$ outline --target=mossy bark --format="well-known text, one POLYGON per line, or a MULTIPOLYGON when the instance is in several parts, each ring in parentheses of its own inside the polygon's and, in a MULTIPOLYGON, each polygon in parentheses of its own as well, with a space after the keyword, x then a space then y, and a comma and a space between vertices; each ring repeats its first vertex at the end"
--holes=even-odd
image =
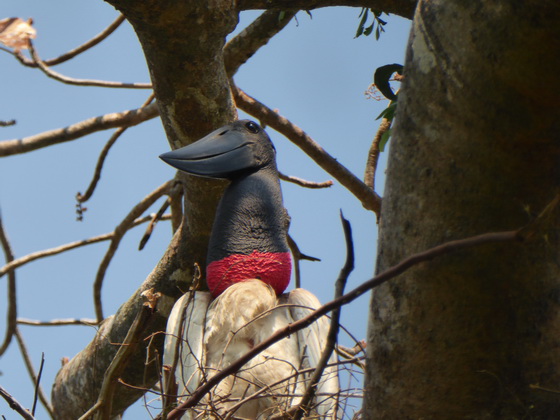
MULTIPOLYGON (((560 78, 560 4, 556 1, 521 2, 440 0, 420 2, 416 12, 405 61, 405 79, 398 101, 397 121, 391 145, 385 197, 382 206, 377 272, 381 272, 408 256, 441 243, 487 232, 518 229, 527 223, 554 198, 560 184, 560 78)), ((364 411, 366 419, 555 419, 560 413, 559 395, 538 387, 560 390, 560 280, 558 219, 549 232, 531 243, 486 245, 425 263, 372 292, 368 336, 368 354, 364 411)))

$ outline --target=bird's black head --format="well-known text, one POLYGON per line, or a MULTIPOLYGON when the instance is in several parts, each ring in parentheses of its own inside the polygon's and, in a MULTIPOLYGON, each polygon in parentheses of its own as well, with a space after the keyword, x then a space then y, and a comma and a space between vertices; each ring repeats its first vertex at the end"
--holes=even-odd
POLYGON ((239 120, 216 130, 199 140, 185 147, 160 155, 161 160, 182 171, 195 175, 207 177, 233 179, 243 174, 253 172, 267 166, 275 165, 275 149, 266 132, 255 122, 248 120, 239 120))

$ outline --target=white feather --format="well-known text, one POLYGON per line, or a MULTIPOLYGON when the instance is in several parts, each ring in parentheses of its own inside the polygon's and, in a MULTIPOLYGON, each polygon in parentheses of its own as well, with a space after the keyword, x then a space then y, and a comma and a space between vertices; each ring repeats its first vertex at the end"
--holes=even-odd
MULTIPOLYGON (((169 318, 165 348, 164 363, 172 363, 176 351, 181 352, 181 360, 175 371, 180 391, 190 395, 199 384, 203 375, 210 377, 236 360, 256 345, 290 323, 307 315, 312 309, 320 306, 316 297, 301 288, 277 298, 272 288, 259 280, 253 279, 232 285, 208 306, 210 299, 209 294, 197 291, 190 300, 186 295, 177 302, 169 318), (180 343, 177 347, 177 338, 181 332, 180 325, 183 325, 180 343), (202 333, 201 322, 205 322, 204 339, 202 333)), ((329 326, 327 318, 323 317, 309 327, 274 344, 247 363, 237 374, 225 378, 200 405, 182 419, 190 419, 207 409, 217 411, 221 416, 233 411, 236 418, 263 419, 282 413, 299 402, 306 388, 310 374, 299 373, 302 369, 315 367, 321 356, 329 326)), ((339 390, 337 368, 328 366, 318 387, 315 411, 322 418, 337 418, 336 397, 339 390)), ((330 361, 335 362, 337 357, 333 355, 330 361)))

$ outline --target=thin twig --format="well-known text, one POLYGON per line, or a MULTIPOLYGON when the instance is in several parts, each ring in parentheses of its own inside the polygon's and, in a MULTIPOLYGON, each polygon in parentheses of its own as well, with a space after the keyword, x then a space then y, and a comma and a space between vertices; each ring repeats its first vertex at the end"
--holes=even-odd
POLYGON ((375 179, 376 173, 380 152, 379 146, 381 138, 385 132, 390 129, 391 125, 391 120, 383 118, 378 130, 373 140, 369 150, 368 155, 364 177, 364 182, 367 186, 373 190, 375 190, 375 179))
POLYGON ((35 415, 37 402, 38 398, 40 383, 45 361, 44 352, 42 352, 41 355, 41 361, 37 378, 35 385, 34 395, 32 408, 31 413, 34 417, 35 415))
POLYGON ((342 165, 301 129, 282 116, 250 96, 237 87, 232 83, 232 90, 237 106, 241 109, 277 131, 283 135, 295 144, 317 163, 321 167, 336 179, 356 197, 360 200, 365 209, 374 211, 378 216, 380 211, 381 201, 380 197, 344 166, 342 165))
POLYGON ((17 325, 38 326, 61 326, 76 325, 93 326, 100 325, 98 321, 94 319, 56 319, 48 321, 44 321, 34 320, 23 318, 17 318, 17 325))
POLYGON ((21 415, 24 419, 29 420, 34 420, 35 418, 13 397, 0 385, 0 394, 8 403, 10 407, 21 415))
POLYGON ((44 74, 53 79, 66 84, 80 86, 102 87, 109 88, 145 89, 152 89, 152 83, 131 83, 95 80, 81 79, 71 78, 61 74, 51 69, 41 60, 36 51, 31 40, 29 40, 29 50, 33 60, 44 74))
POLYGON ((13 120, 8 120, 6 121, 0 120, 0 127, 6 127, 11 126, 16 124, 16 120, 12 119, 13 120))
POLYGON ((286 11, 274 10, 265 10, 260 16, 226 44, 224 48, 224 63, 229 77, 232 77, 242 65, 254 55, 257 51, 286 26, 297 12, 297 10, 286 11))
POLYGON ((175 181, 170 180, 160 186, 149 194, 133 208, 115 229, 110 245, 99 266, 93 286, 93 293, 96 318, 100 322, 104 319, 103 315, 101 295, 101 291, 106 271, 119 245, 121 240, 125 234, 132 226, 137 218, 159 199, 163 194, 168 194, 175 181))
MULTIPOLYGON (((18 343, 26 368, 31 379, 33 383, 38 384, 38 376, 35 371, 30 355, 22 335, 18 327, 15 333, 16 339, 18 343)), ((40 401, 47 412, 52 419, 55 418, 53 409, 40 384, 37 389, 40 401)))
POLYGON ((286 175, 280 172, 279 173, 279 178, 287 182, 290 182, 303 187, 313 189, 327 188, 333 185, 333 181, 331 180, 326 181, 322 182, 314 182, 302 179, 298 177, 286 175))
POLYGON ((388 281, 420 263, 464 249, 492 243, 511 242, 523 240, 522 229, 517 230, 487 233, 459 240, 451 241, 410 256, 394 266, 377 275, 346 294, 322 306, 305 317, 288 325, 257 345, 226 368, 217 373, 195 391, 190 398, 169 413, 166 419, 171 420, 179 418, 188 408, 193 407, 215 386, 226 377, 236 372, 249 361, 268 347, 286 337, 310 325, 322 316, 343 305, 348 304, 372 289, 388 281))
MULTIPOLYGON (((49 249, 32 253, 14 260, 0 268, 0 278, 11 270, 22 266, 35 260, 59 254, 69 250, 104 241, 111 240, 116 236, 115 231, 79 241, 74 242, 49 249)), ((153 215, 148 215, 136 219, 129 228, 131 228, 150 221, 153 217, 153 215)), ((161 220, 170 220, 172 215, 168 214, 161 217, 161 220)))
MULTIPOLYGON (((82 195, 79 191, 76 196, 76 199, 80 204, 85 202, 90 199, 101 177, 101 172, 106 158, 111 148, 117 140, 129 127, 125 126, 126 127, 119 127, 111 136, 103 148, 98 158, 93 177, 84 195, 82 195)), ((155 99, 155 95, 153 92, 148 98, 138 109, 141 110, 150 104, 155 99)))
POLYGON ((301 287, 301 279, 300 260, 318 261, 322 261, 319 258, 313 257, 302 253, 294 239, 288 233, 287 239, 289 247, 293 257, 295 263, 294 267, 295 285, 296 289, 301 287))
MULTIPOLYGON (((325 346, 320 359, 309 381, 309 383, 294 415, 292 420, 301 420, 304 414, 308 412, 310 404, 314 397, 319 383, 330 358, 335 347, 339 331, 341 307, 337 307, 332 312, 330 325, 326 340, 325 346)), ((351 226, 348 220, 344 218, 341 211, 340 217, 342 222, 345 238, 347 253, 345 264, 341 270, 335 284, 335 299, 340 298, 343 294, 348 277, 354 268, 354 248, 352 238, 351 226)), ((338 410, 335 406, 335 412, 338 410)))
MULTIPOLYGON (((7 293, 7 317, 5 335, 2 345, 0 347, 0 357, 4 354, 11 342, 15 333, 17 326, 17 301, 16 278, 15 270, 8 270, 7 293)), ((3 225, 3 220, 0 213, 0 241, 5 257, 6 263, 9 264, 14 260, 14 255, 8 238, 3 225)))
MULTIPOLYGON (((60 64, 69 60, 90 49, 105 39, 110 35, 123 23, 125 19, 123 15, 119 15, 110 25, 97 35, 81 45, 57 57, 42 61, 48 66, 52 66, 60 64)), ((22 64, 29 67, 38 67, 38 64, 24 56, 21 52, 15 53, 13 53, 22 64)))
POLYGON ((159 115, 157 104, 153 103, 144 108, 129 110, 117 113, 113 113, 91 118, 63 128, 47 131, 31 136, 19 139, 13 139, 0 141, 0 157, 24 153, 57 144, 77 139, 98 131, 125 126, 133 126, 154 118, 159 115))

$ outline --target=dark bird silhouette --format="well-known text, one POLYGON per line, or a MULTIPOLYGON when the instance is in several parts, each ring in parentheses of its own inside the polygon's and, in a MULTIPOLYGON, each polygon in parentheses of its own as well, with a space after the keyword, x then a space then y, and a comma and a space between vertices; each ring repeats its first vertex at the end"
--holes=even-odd
MULTIPOLYGON (((256 122, 241 120, 225 126, 190 145, 160 156, 164 161, 182 171, 199 176, 231 180, 218 206, 208 249, 206 279, 210 292, 188 292, 176 303, 169 317, 164 354, 164 365, 171 374, 164 373, 164 388, 168 394, 175 390, 180 400, 187 397, 206 379, 227 366, 278 330, 308 314, 321 305, 316 297, 306 290, 299 289, 283 294, 289 283, 291 274, 291 260, 287 242, 288 216, 284 207, 276 163, 276 151, 266 132, 256 122)), ((307 328, 273 345, 246 364, 237 374, 224 379, 199 406, 185 413, 184 420, 214 411, 221 415, 232 413, 235 418, 264 419, 283 412, 299 402, 309 380, 310 372, 320 359, 329 326, 324 316, 307 328)), ((339 389, 337 367, 327 367, 317 389, 313 412, 322 418, 338 418, 337 396, 339 389)), ((330 362, 337 362, 333 354, 330 362)))

